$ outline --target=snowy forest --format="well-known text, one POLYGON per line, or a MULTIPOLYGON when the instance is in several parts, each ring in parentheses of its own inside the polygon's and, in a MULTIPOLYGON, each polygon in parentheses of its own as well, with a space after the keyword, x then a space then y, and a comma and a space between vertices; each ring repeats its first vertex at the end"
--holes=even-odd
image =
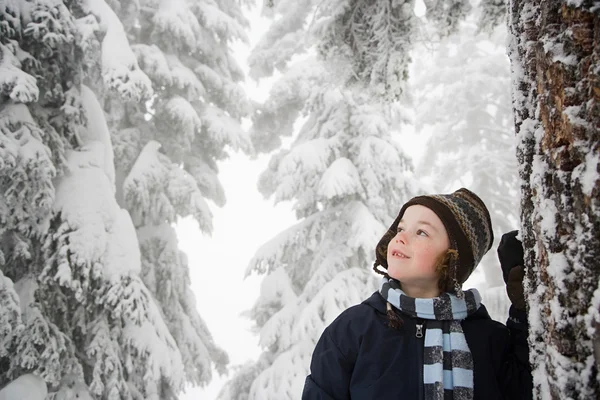
POLYGON ((535 399, 600 399, 600 3, 589 0, 0 0, 0 400, 173 400, 177 399, 264 400, 300 399, 315 345, 326 326, 348 307, 360 303, 378 288, 379 277, 372 271, 376 244, 407 199, 422 193, 448 193, 465 186, 480 196, 490 210, 496 242, 464 286, 478 288, 493 319, 505 323, 510 305, 495 250, 503 233, 519 228, 525 252, 525 296, 529 326, 528 341, 535 399), (260 240, 237 271, 230 263, 237 243, 253 239, 260 240), (254 350, 234 355, 227 346, 242 330, 254 339, 254 350), (220 216, 241 215, 231 230, 221 233, 220 216), (201 294, 201 285, 237 304, 201 294), (220 309, 210 324, 200 310, 220 309), (275 225, 277 206, 290 216, 275 225), (263 211, 251 208, 255 193, 263 211), (211 248, 227 249, 210 258, 211 248), (235 167, 230 177, 223 172, 230 164, 235 167))

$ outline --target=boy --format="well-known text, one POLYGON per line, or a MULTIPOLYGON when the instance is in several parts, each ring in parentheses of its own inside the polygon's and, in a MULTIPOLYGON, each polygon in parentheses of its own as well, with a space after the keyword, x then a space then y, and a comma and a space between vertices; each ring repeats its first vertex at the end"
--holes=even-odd
MULTIPOLYGON (((526 313, 512 304, 507 326, 492 320, 481 302, 480 294, 474 289, 463 292, 461 287, 493 243, 491 220, 486 206, 477 195, 464 188, 451 194, 419 196, 408 201, 377 246, 374 270, 384 276, 379 290, 361 304, 344 311, 323 333, 314 350, 311 365, 311 374, 307 377, 302 399, 445 399, 531 399, 532 381, 528 358, 526 313)), ((501 243, 502 254, 521 253, 520 265, 502 265, 505 269, 522 268, 522 248, 514 240, 501 243)), ((505 279, 521 279, 520 285, 511 285, 522 293, 522 273, 505 273, 505 279)))

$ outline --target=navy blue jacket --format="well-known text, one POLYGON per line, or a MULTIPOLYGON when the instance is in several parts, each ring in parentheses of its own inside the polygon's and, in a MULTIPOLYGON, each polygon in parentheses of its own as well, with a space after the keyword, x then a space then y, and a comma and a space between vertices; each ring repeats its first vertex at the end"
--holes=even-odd
MULTIPOLYGON (((302 400, 391 399, 423 400, 423 362, 424 338, 416 338, 416 326, 417 322, 427 327, 427 321, 399 313, 404 322, 400 331, 389 327, 385 299, 376 291, 372 296, 361 304, 347 309, 332 324, 327 327, 318 342, 312 356, 311 373, 306 379, 302 400)), ((462 327, 474 360, 474 400, 523 400, 532 398, 532 380, 528 359, 526 313, 511 308, 507 326, 491 319, 483 304, 479 310, 462 322, 462 327)))

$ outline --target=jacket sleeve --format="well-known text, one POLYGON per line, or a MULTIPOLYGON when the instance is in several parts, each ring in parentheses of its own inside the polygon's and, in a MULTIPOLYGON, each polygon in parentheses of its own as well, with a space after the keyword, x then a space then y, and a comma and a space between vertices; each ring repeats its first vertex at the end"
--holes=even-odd
POLYGON ((528 332, 527 313, 511 306, 509 313, 509 317, 506 324, 509 330, 510 335, 504 358, 502 369, 502 378, 501 387, 505 389, 504 398, 512 400, 533 400, 533 382, 529 360, 529 349, 527 340, 528 332))
POLYGON ((304 389, 302 395, 302 400, 343 400, 350 399, 349 388, 351 376, 354 366, 354 362, 350 360, 349 354, 344 354, 334 339, 331 330, 331 326, 324 331, 315 348, 312 358, 310 368, 311 373, 306 379, 304 389))

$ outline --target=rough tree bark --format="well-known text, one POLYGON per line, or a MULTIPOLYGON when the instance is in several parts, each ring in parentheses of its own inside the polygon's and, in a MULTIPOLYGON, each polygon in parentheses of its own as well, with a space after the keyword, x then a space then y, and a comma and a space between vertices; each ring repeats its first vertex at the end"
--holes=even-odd
POLYGON ((600 399, 599 356, 594 354, 595 344, 597 349, 600 315, 600 182, 598 178, 600 163, 600 3, 592 0, 511 0, 508 7, 509 27, 512 33, 509 48, 513 79, 513 102, 518 145, 517 156, 520 162, 522 239, 526 250, 526 292, 530 325, 529 338, 534 379, 534 399, 600 399))

